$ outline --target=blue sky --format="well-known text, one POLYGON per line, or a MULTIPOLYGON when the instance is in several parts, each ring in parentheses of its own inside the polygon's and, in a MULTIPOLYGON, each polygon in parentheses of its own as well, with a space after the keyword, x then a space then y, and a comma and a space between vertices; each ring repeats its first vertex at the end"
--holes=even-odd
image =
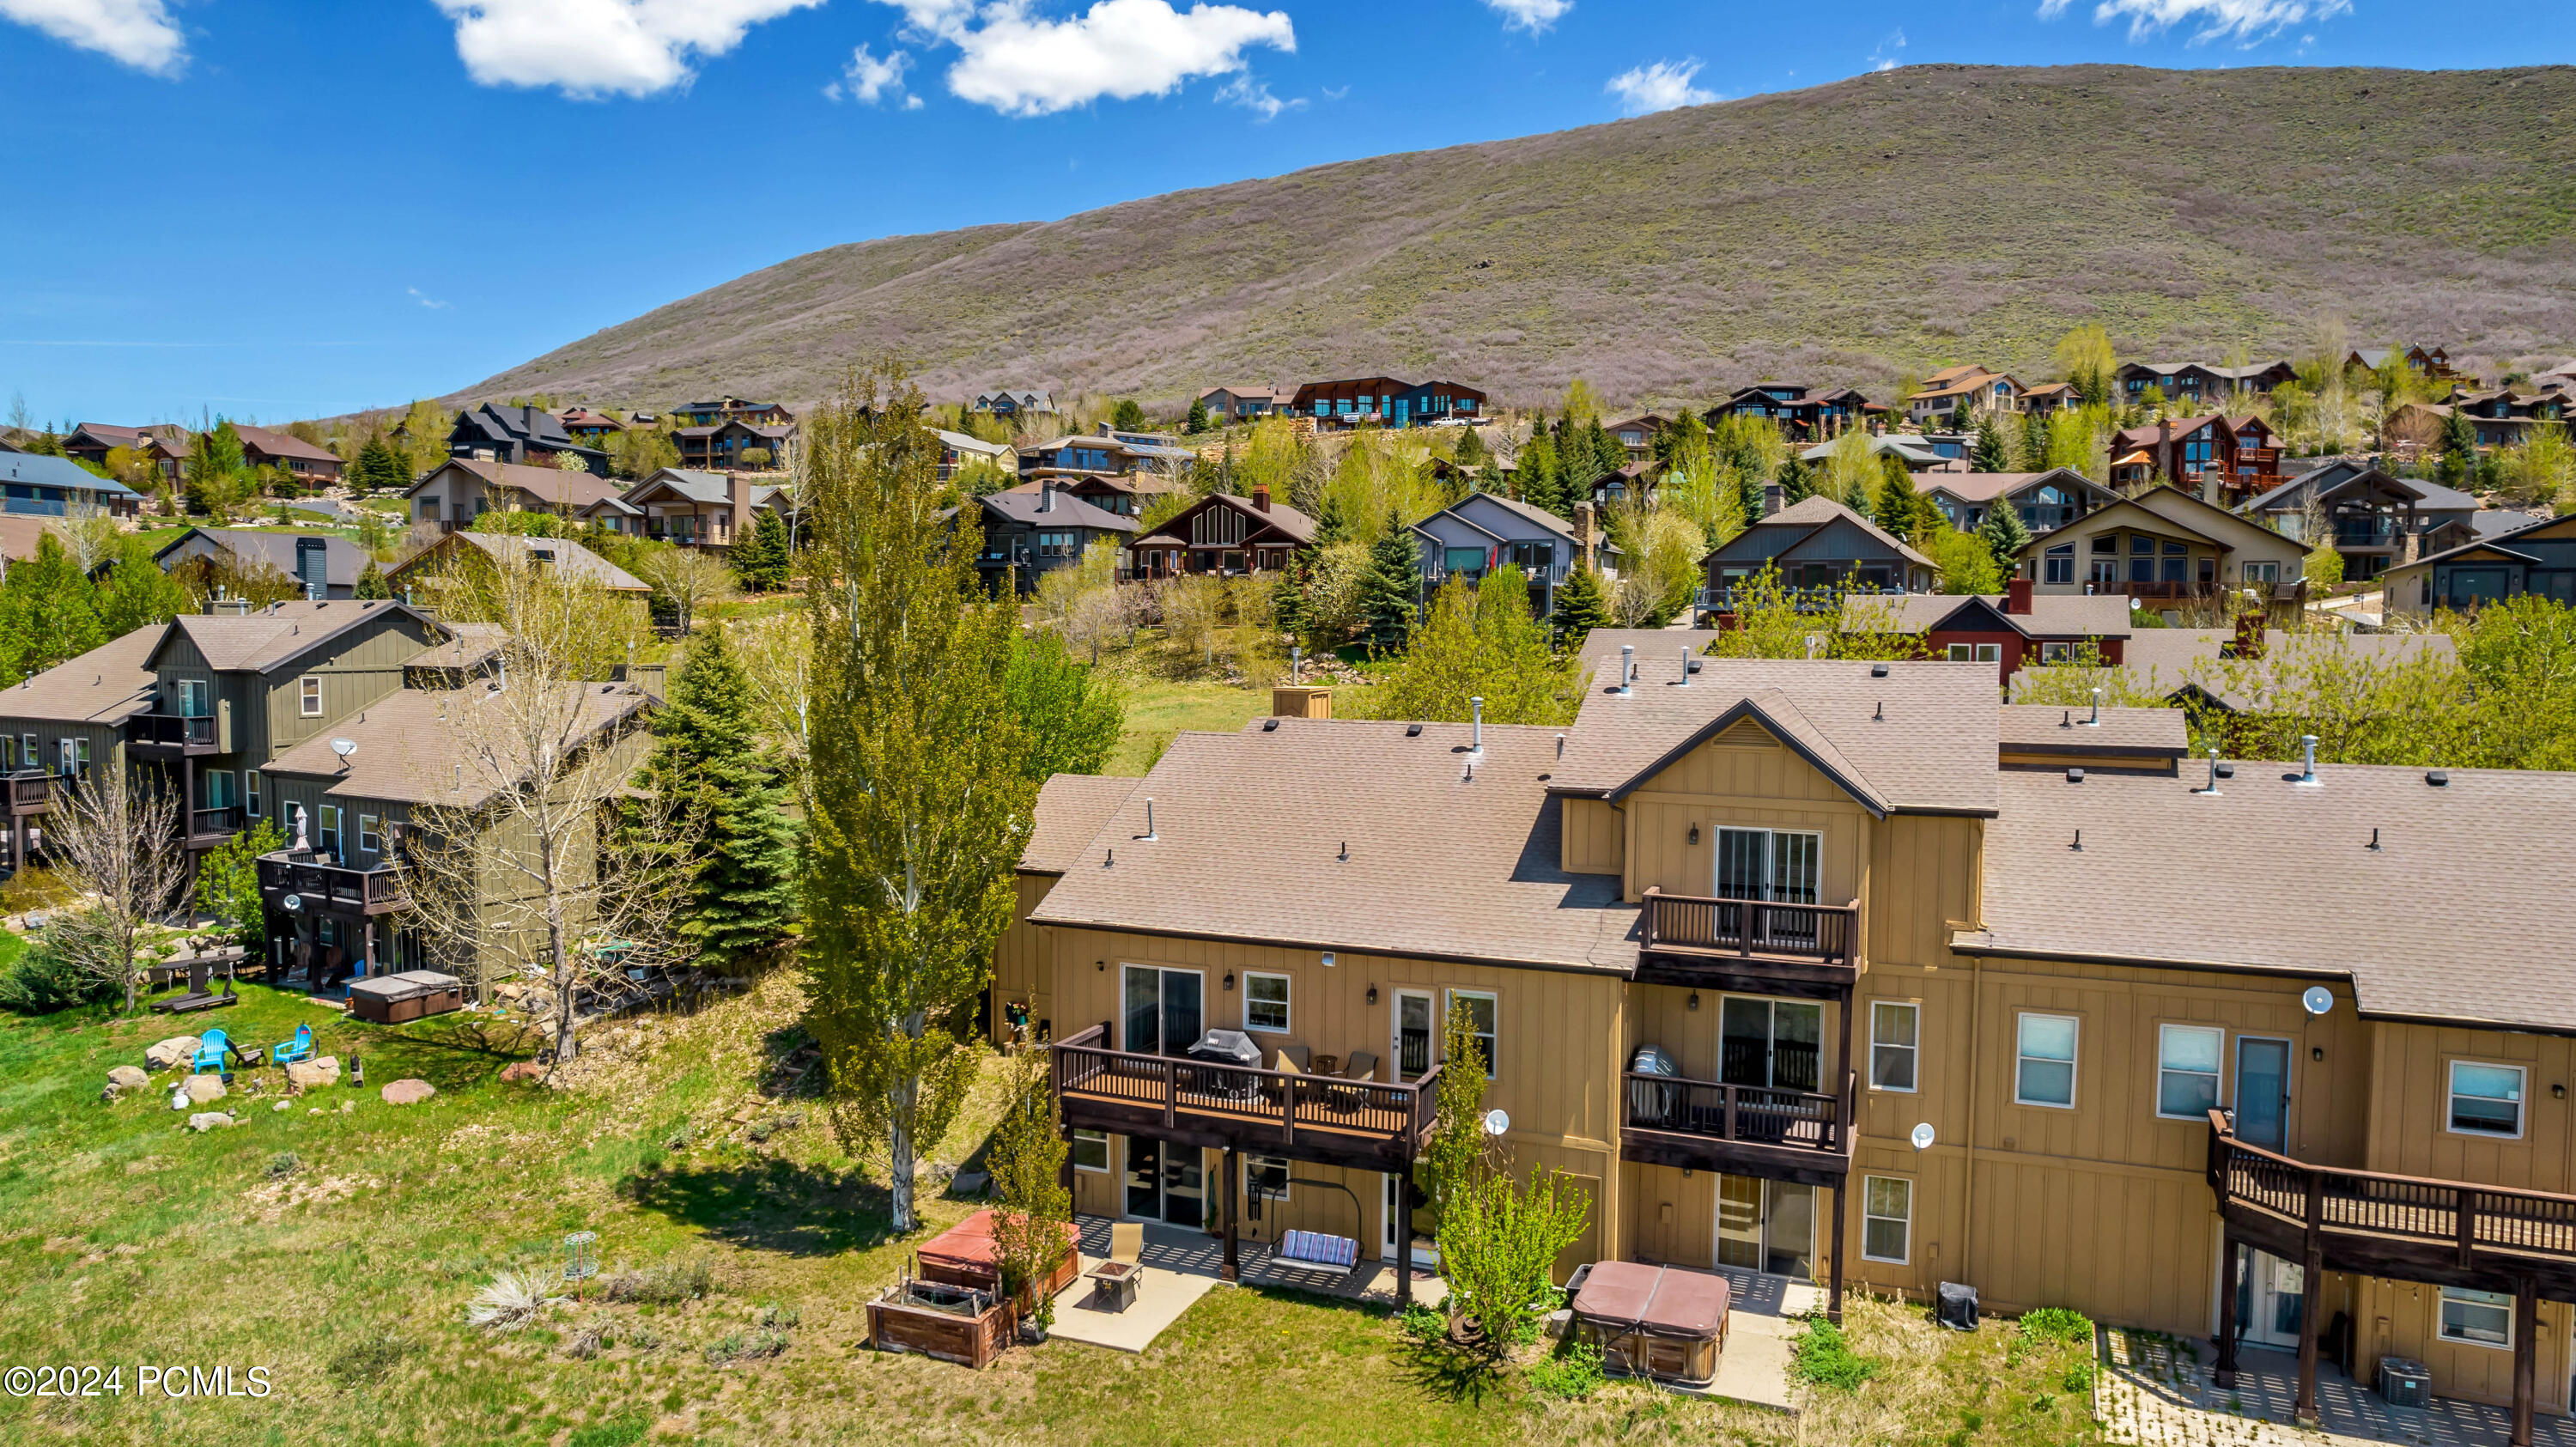
POLYGON ((274 422, 441 393, 673 299, 818 246, 993 221, 1054 218, 1125 199, 1349 158, 1560 129, 1670 105, 1805 87, 1893 64, 2123 62, 2154 65, 2343 64, 2466 67, 2568 62, 2576 43, 2560 6, 2475 0, 1974 0, 1935 9, 1871 0, 1760 6, 1573 0, 1270 1, 1176 6, 1162 0, 0 0, 0 133, 18 180, 0 218, 0 404, 19 393, 39 419, 194 420, 203 409, 274 422))

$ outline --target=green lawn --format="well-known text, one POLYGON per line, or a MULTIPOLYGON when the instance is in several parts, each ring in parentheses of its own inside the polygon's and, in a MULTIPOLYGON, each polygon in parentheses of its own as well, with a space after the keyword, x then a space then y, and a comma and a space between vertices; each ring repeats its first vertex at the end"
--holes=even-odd
POLYGON ((1268 689, 1246 689, 1215 682, 1186 682, 1129 676, 1126 680, 1127 710, 1123 734, 1103 772, 1114 776, 1140 776, 1147 772, 1179 731, 1234 731, 1270 711, 1271 699, 1268 689))

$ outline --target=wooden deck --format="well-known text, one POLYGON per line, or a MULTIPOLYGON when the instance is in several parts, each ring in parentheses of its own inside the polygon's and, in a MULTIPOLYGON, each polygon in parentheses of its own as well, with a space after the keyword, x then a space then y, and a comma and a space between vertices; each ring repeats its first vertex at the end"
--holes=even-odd
POLYGON ((1715 1171, 1827 1187, 1840 1187, 1850 1172, 1854 1141, 1850 1126, 1857 1086, 1856 1075, 1848 1071, 1841 1095, 1731 1085, 1628 1072, 1623 1076, 1622 1158, 1636 1162, 1715 1171))
POLYGON ((1675 895, 1650 887, 1642 898, 1638 981, 1706 989, 1842 1000, 1856 982, 1855 943, 1859 935, 1859 901, 1837 906, 1675 895))
POLYGON ((1065 1125, 1217 1149, 1249 1150, 1290 1159, 1376 1170, 1407 1168, 1429 1131, 1436 1099, 1437 1068, 1417 1082, 1396 1084, 1212 1064, 1187 1059, 1111 1050, 1096 1043, 1108 1037, 1104 1024, 1051 1047, 1055 1087, 1065 1125))

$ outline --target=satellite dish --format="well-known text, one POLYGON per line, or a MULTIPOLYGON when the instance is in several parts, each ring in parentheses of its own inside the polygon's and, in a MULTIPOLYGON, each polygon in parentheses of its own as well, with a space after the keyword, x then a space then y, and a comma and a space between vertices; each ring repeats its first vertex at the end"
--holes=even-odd
POLYGON ((1909 1140, 1914 1149, 1921 1151, 1929 1148, 1935 1142, 1935 1130, 1932 1124, 1928 1122, 1917 1123, 1910 1133, 1909 1140))
POLYGON ((329 743, 329 747, 338 755, 344 759, 354 753, 358 746, 356 741, 348 738, 333 738, 329 743))
POLYGON ((294 893, 287 893, 280 901, 280 907, 289 913, 300 912, 302 908, 301 895, 294 893))
POLYGON ((1486 1113, 1483 1122, 1484 1131, 1490 1136, 1499 1137, 1505 1134, 1509 1128, 1509 1118, 1506 1112, 1500 1109, 1495 1109, 1486 1113))
POLYGON ((2306 1011, 2313 1016, 2322 1016, 2330 1013, 2334 998, 2332 993, 2326 986, 2310 986, 2301 996, 2301 1002, 2306 1011))

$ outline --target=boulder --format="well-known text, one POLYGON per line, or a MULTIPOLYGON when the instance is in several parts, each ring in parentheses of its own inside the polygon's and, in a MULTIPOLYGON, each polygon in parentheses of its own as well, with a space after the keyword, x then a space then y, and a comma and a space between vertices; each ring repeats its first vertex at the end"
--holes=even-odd
POLYGON ((138 1089, 148 1084, 148 1075, 144 1070, 130 1065, 121 1065, 111 1069, 108 1074, 109 1087, 117 1090, 138 1089))
POLYGON ((280 1099, 273 1104, 272 1112, 283 1112, 290 1109, 292 1102, 286 1099, 280 1099))
POLYGON ((236 1123, 231 1115, 218 1112, 191 1114, 188 1121, 189 1128, 200 1133, 215 1128, 228 1128, 236 1123))
POLYGON ((166 1039, 146 1048, 145 1057, 147 1067, 154 1071, 175 1068, 189 1064, 200 1045, 200 1038, 196 1036, 179 1036, 166 1039))
POLYGON ((386 1103, 394 1105, 409 1105, 427 1100, 436 1093, 434 1086, 427 1082, 416 1078, 407 1078, 392 1082, 381 1088, 380 1095, 386 1103))
POLYGON ((189 1100, 197 1104, 207 1104, 225 1097, 227 1090, 219 1076, 211 1075, 192 1075, 184 1082, 184 1089, 189 1100))
POLYGON ((500 1074, 500 1079, 505 1082, 534 1081, 542 1080, 546 1073, 545 1067, 535 1060, 522 1060, 505 1067, 500 1074))
POLYGON ((323 1056, 311 1060, 292 1063, 285 1068, 289 1085, 299 1089, 307 1089, 338 1084, 340 1069, 336 1057, 323 1056))
POLYGON ((355 1099, 344 1098, 339 1107, 340 1113, 349 1113, 354 1111, 356 1104, 355 1099))

